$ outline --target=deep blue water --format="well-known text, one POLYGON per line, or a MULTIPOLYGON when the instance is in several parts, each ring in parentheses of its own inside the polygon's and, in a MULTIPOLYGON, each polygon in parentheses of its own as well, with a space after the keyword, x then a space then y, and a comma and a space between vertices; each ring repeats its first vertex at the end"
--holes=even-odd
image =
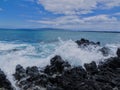
POLYGON ((84 32, 72 31, 56 30, 22 30, 24 29, 20 30, 10 30, 6 29, 8 30, 3 29, 5 30, 0 30, 0 41, 6 41, 13 42, 15 41, 21 43, 21 42, 32 43, 46 42, 46 43, 58 41, 58 38, 61 38, 63 40, 68 40, 70 39, 75 40, 79 40, 80 38, 84 38, 95 41, 99 41, 105 44, 106 43, 119 43, 120 41, 120 33, 112 33, 96 32, 84 32))

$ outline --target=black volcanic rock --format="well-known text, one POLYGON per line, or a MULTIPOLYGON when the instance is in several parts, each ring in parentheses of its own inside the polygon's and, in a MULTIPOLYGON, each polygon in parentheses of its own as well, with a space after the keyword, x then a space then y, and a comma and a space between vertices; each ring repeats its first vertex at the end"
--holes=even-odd
POLYGON ((84 66, 86 69, 88 73, 93 74, 97 73, 98 71, 96 63, 94 61, 88 64, 84 64, 84 66))
MULTIPOLYGON (((115 90, 120 90, 120 58, 118 57, 112 57, 105 60, 105 62, 101 63, 97 66, 95 62, 93 61, 94 62, 84 64, 85 69, 82 67, 81 66, 73 67, 67 62, 63 60, 60 56, 57 55, 50 60, 50 65, 46 66, 44 70, 42 72, 37 69, 39 68, 35 66, 31 67, 27 67, 25 70, 22 66, 18 65, 17 64, 16 70, 18 78, 19 77, 17 85, 24 90, 34 88, 37 86, 46 88, 48 90, 112 90, 117 89, 115 90), (20 78, 24 76, 26 79, 20 78), (25 73, 25 76, 24 75, 25 73)), ((41 90, 39 87, 37 90, 41 90)))
POLYGON ((62 73, 63 72, 65 68, 71 67, 71 66, 68 62, 63 60, 60 56, 57 55, 50 60, 51 65, 46 66, 44 72, 47 74, 52 75, 58 73, 62 73))
POLYGON ((106 60, 105 61, 103 64, 99 64, 99 69, 106 69, 110 68, 113 69, 120 68, 120 58, 116 57, 112 57, 110 58, 109 58, 106 60))
POLYGON ((100 42, 96 42, 96 43, 92 41, 86 40, 88 39, 81 38, 81 40, 74 41, 80 46, 83 45, 83 46, 92 45, 100 45, 100 42))
POLYGON ((21 65, 17 65, 16 67, 16 71, 14 75, 14 76, 16 80, 21 80, 21 79, 26 77, 26 71, 21 65))
MULTIPOLYGON (((113 57, 109 58, 98 64, 98 66, 97 67, 96 62, 92 61, 93 62, 84 64, 84 67, 80 66, 72 66, 60 56, 58 55, 54 56, 50 61, 50 65, 48 65, 41 70, 37 67, 36 66, 28 67, 25 70, 21 65, 17 65, 16 67, 16 71, 14 75, 15 78, 17 82, 16 83, 21 90, 41 90, 40 87, 46 88, 46 90, 120 90, 120 49, 118 49, 116 53, 117 55, 117 57, 113 57), (35 88, 37 89, 32 89, 35 88)), ((98 41, 97 43, 84 39, 82 39, 75 42, 80 46, 95 45, 100 45, 100 43, 98 41)), ((104 56, 107 56, 109 53, 109 48, 104 47, 99 50, 100 51, 102 52, 104 56)), ((4 74, 3 77, 5 77, 4 74)))
POLYGON ((117 53, 116 53, 119 58, 120 56, 120 48, 118 48, 117 51, 117 53))
POLYGON ((32 67, 27 67, 26 70, 26 74, 31 77, 33 78, 38 76, 39 74, 39 72, 38 67, 34 66, 32 67))
POLYGON ((54 86, 52 86, 48 85, 47 88, 47 90, 64 90, 64 89, 54 86))
POLYGON ((101 51, 104 56, 108 56, 108 55, 110 51, 110 49, 106 47, 102 47, 102 48, 98 50, 101 51))
POLYGON ((0 68, 0 88, 4 88, 6 90, 13 90, 13 88, 10 82, 6 77, 6 76, 3 71, 2 72, 0 68))

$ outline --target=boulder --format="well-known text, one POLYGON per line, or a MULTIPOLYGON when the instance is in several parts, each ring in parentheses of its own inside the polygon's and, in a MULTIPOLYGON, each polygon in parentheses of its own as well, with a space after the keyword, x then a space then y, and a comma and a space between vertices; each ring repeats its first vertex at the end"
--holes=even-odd
POLYGON ((16 80, 21 80, 21 79, 26 77, 27 75, 26 76, 26 71, 21 65, 17 65, 16 68, 14 76, 16 80))
POLYGON ((3 71, 2 72, 0 68, 0 88, 4 88, 6 90, 14 90, 14 89, 10 82, 6 77, 6 76, 3 71))
POLYGON ((98 50, 101 51, 101 52, 104 56, 108 56, 110 51, 110 49, 106 47, 102 47, 102 48, 98 50))
POLYGON ((110 69, 114 69, 115 71, 115 69, 120 68, 120 58, 116 57, 113 57, 106 59, 105 62, 104 62, 101 64, 99 64, 99 69, 102 70, 110 68, 110 69))
MULTIPOLYGON (((32 67, 27 67, 25 70, 21 65, 17 65, 16 68, 16 72, 14 76, 15 76, 18 82, 18 86, 24 90, 31 88, 39 87, 37 90, 41 90, 40 87, 44 87, 45 88, 48 90, 119 90, 120 88, 120 59, 118 55, 118 57, 112 57, 107 59, 103 62, 99 63, 98 67, 94 61, 93 61, 90 63, 88 63, 84 64, 84 67, 80 66, 71 66, 68 62, 63 60, 60 55, 57 55, 50 60, 50 65, 47 65, 41 72, 38 67, 34 66, 32 67)), ((94 44, 96 43, 84 40, 80 40, 82 41, 81 43, 90 43, 94 44)), ((105 54, 107 53, 106 50, 107 50, 106 48, 102 48, 102 52, 105 54)), ((119 49, 117 52, 119 56, 119 51, 119 49)), ((85 44, 87 45, 89 44, 85 44)))
POLYGON ((32 78, 34 78, 38 76, 39 74, 39 72, 38 67, 34 66, 32 67, 27 67, 26 70, 26 74, 32 78))
POLYGON ((68 62, 63 60, 59 55, 57 55, 50 60, 50 65, 47 65, 44 70, 45 73, 51 75, 58 73, 62 73, 64 70, 65 69, 71 67, 71 66, 68 62))
POLYGON ((48 85, 46 90, 64 90, 64 89, 54 86, 52 86, 48 85))
POLYGON ((88 64, 84 64, 84 66, 86 70, 89 74, 96 74, 98 71, 98 69, 96 64, 93 60, 92 62, 88 64))
POLYGON ((81 46, 94 45, 100 45, 100 42, 95 42, 87 40, 88 39, 81 38, 81 40, 74 41, 79 45, 77 46, 81 46))
POLYGON ((119 58, 120 56, 120 48, 118 48, 116 53, 119 58))

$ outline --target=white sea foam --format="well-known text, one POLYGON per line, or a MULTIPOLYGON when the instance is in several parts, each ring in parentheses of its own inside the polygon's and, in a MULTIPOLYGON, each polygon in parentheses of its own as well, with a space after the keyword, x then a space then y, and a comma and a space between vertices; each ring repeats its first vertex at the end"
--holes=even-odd
POLYGON ((77 44, 73 41, 72 40, 64 41, 60 40, 59 42, 55 43, 48 43, 30 44, 24 44, 8 43, 0 42, 0 67, 6 74, 8 78, 12 83, 14 86, 15 84, 13 83, 15 83, 13 79, 12 75, 15 71, 15 68, 17 64, 21 64, 24 67, 30 66, 34 66, 35 65, 39 67, 43 67, 49 64, 49 60, 55 55, 60 55, 63 59, 68 61, 70 63, 75 66, 76 65, 83 65, 85 63, 90 63, 92 61, 96 61, 98 63, 100 61, 104 60, 104 59, 109 57, 114 56, 116 55, 116 51, 119 46, 120 48, 120 44, 114 45, 116 44, 106 45, 106 47, 109 47, 111 51, 109 55, 109 56, 106 57, 102 55, 103 54, 99 51, 98 50, 102 47, 96 47, 90 46, 86 48, 79 48, 77 44))
POLYGON ((72 65, 82 65, 82 67, 84 63, 90 63, 92 61, 96 61, 96 63, 98 63, 103 60, 109 57, 117 55, 115 53, 116 49, 112 51, 111 52, 107 57, 103 56, 103 55, 99 50, 101 47, 88 46, 87 48, 79 48, 77 44, 75 43, 73 42, 75 41, 70 40, 65 42, 63 41, 62 40, 61 45, 60 47, 56 49, 55 54, 62 56, 63 59, 64 57, 64 59, 69 61, 72 65))

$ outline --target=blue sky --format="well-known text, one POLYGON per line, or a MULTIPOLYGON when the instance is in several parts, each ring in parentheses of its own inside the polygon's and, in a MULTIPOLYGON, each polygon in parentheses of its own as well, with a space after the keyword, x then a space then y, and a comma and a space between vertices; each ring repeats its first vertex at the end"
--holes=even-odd
POLYGON ((68 29, 87 30, 105 30, 105 31, 109 30, 116 31, 120 31, 120 0, 0 0, 0 28, 61 28, 68 29))

